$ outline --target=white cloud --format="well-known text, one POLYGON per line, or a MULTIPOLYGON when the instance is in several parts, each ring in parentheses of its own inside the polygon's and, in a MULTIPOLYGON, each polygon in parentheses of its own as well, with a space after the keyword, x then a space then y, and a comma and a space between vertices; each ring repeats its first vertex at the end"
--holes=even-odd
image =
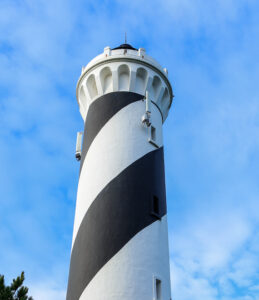
POLYGON ((237 295, 242 294, 247 297, 256 297, 259 280, 258 273, 259 266, 258 259, 259 252, 258 249, 259 244, 258 242, 257 224, 251 224, 249 219, 245 219, 241 214, 237 214, 232 211, 224 214, 224 217, 210 212, 204 220, 204 217, 197 218, 194 224, 186 224, 180 229, 172 235, 170 240, 171 258, 172 293, 175 299, 201 299, 221 299, 228 296, 233 299, 238 299, 237 295))
POLYGON ((29 294, 32 295, 35 300, 64 300, 66 296, 66 291, 64 290, 53 287, 52 288, 50 283, 45 283, 43 284, 32 286, 29 290, 29 294))
POLYGON ((172 299, 181 300, 187 300, 192 299, 196 300, 201 299, 215 300, 217 295, 217 290, 212 286, 207 278, 196 276, 189 270, 182 267, 176 264, 174 258, 172 258, 171 263, 171 269, 172 291, 172 299))

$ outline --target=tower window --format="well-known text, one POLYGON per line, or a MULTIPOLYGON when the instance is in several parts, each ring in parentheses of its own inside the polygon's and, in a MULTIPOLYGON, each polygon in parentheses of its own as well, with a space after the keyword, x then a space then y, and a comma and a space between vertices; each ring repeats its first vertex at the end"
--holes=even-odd
POLYGON ((157 300, 162 300, 162 281, 160 279, 156 278, 154 278, 154 298, 152 299, 157 300))
POLYGON ((157 134, 156 127, 155 127, 151 125, 148 129, 148 139, 149 143, 150 143, 154 146, 158 148, 159 148, 158 144, 157 143, 157 134))
POLYGON ((156 128, 152 126, 151 127, 151 139, 154 141, 156 141, 156 128))
POLYGON ((161 219, 160 214, 160 202, 158 197, 154 195, 153 194, 151 205, 151 214, 156 217, 156 218, 161 219))

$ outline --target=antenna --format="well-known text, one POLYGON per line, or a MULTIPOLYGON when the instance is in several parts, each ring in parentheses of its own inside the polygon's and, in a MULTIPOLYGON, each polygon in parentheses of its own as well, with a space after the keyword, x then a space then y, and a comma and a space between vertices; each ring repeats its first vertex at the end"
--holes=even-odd
POLYGON ((125 32, 125 44, 127 44, 127 32, 125 32))
POLYGON ((151 124, 151 117, 150 102, 149 98, 148 91, 146 90, 144 99, 142 99, 146 101, 146 109, 145 113, 142 117, 142 123, 147 127, 149 127, 151 124))
POLYGON ((82 142, 83 132, 77 132, 76 148, 76 151, 75 156, 78 161, 82 160, 81 159, 82 146, 82 142))

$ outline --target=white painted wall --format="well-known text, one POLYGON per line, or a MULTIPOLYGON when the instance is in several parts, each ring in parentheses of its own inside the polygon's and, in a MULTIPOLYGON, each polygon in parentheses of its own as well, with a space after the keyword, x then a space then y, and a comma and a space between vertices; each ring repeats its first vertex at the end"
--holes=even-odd
POLYGON ((98 56, 84 68, 77 85, 77 97, 81 114, 84 120, 85 120, 90 104, 101 96, 108 92, 125 91, 129 91, 145 95, 145 90, 149 91, 150 99, 156 103, 162 112, 164 122, 168 114, 172 100, 173 95, 171 86, 167 78, 167 74, 155 60, 146 55, 145 51, 137 51, 129 50, 125 53, 120 49, 117 50, 109 51, 105 51, 100 57, 98 56), (84 95, 82 95, 82 88, 83 86, 84 95))
MULTIPOLYGON (((90 205, 107 184, 121 172, 135 161, 156 148, 148 142, 148 129, 142 125, 141 117, 145 112, 145 101, 139 101, 131 104, 122 109, 108 121, 95 138, 88 151, 82 168, 78 186, 78 190, 74 225, 73 240, 73 244, 81 222, 90 205)), ((161 147, 163 143, 162 132, 162 122, 161 115, 156 106, 152 104, 151 111, 152 125, 157 128, 157 144, 161 147)))
POLYGON ((153 296, 153 277, 156 276, 162 281, 162 300, 170 300, 171 295, 170 284, 169 262, 168 241, 167 218, 165 215, 161 221, 157 221, 144 229, 135 236, 99 271, 89 284, 81 295, 80 300, 155 300, 153 296))
MULTIPOLYGON (((170 300, 170 282, 167 220, 166 216, 160 221, 156 221, 133 237, 120 251, 105 264, 91 281, 82 294, 79 300, 154 300, 154 276, 162 280, 162 300, 170 300)), ((106 93, 120 90, 134 92, 144 95, 147 89, 150 99, 157 105, 151 104, 151 116, 152 126, 156 126, 156 143, 160 148, 163 144, 162 123, 167 117, 173 96, 171 86, 167 78, 167 74, 157 62, 146 54, 144 50, 135 51, 113 50, 105 48, 104 52, 89 63, 83 70, 77 86, 77 97, 81 114, 85 121, 90 104, 106 93)), ((142 117, 145 112, 145 101, 139 101, 129 105, 121 110, 107 122, 95 138, 88 151, 81 172, 78 189, 73 238, 74 243, 79 227, 88 209, 96 197, 109 182, 135 161, 156 148, 153 144, 149 143, 149 130, 142 123, 142 117)))

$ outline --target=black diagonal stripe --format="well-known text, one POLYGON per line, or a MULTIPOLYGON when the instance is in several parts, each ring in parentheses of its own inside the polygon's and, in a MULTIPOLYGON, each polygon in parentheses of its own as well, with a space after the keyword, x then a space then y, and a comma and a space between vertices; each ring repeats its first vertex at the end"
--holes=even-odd
POLYGON ((91 144, 98 133, 105 124, 120 110, 131 103, 143 99, 143 95, 131 92, 126 92, 120 91, 122 92, 115 92, 109 93, 101 97, 96 100, 90 105, 85 124, 83 145, 81 158, 80 171, 82 167, 87 153, 89 149, 91 144))
POLYGON ((78 300, 85 288, 98 271, 135 235, 153 222, 157 221, 157 217, 152 214, 152 201, 154 194, 159 200, 159 211, 160 217, 166 214, 166 201, 165 192, 164 169, 163 148, 160 148, 147 154, 128 167, 108 184, 101 192, 94 201, 88 210, 81 224, 72 249, 68 287, 67 300, 78 300))

